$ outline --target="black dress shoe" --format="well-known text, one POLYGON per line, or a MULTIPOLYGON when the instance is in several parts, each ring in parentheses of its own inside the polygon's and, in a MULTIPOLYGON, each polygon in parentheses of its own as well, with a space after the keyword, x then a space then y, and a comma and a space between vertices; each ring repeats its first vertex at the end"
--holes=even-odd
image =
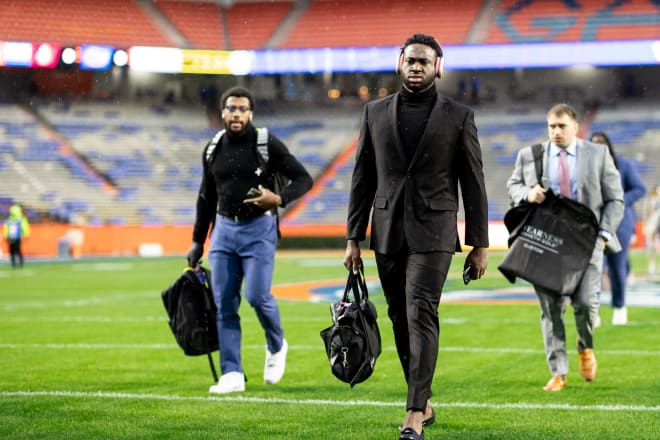
POLYGON ((411 428, 406 428, 400 432, 399 439, 400 440, 424 440, 424 432, 422 429, 422 432, 418 434, 418 433, 411 428))

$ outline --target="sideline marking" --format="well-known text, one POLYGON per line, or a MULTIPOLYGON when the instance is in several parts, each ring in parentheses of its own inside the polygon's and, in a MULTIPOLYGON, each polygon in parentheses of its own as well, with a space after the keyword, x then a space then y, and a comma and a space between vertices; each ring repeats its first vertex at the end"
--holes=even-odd
MULTIPOLYGON (((490 289, 445 290, 442 295, 441 304, 538 304, 538 299, 531 285, 513 285, 509 287, 490 289)), ((275 284, 271 288, 273 295, 279 300, 304 300, 312 302, 333 302, 338 300, 342 297, 345 287, 345 279, 328 279, 275 284)), ((660 307, 660 284, 645 280, 639 280, 628 288, 627 299, 627 306, 660 307)), ((376 296, 383 295, 378 278, 367 278, 367 286, 370 293, 376 292, 376 296)), ((602 291, 600 295, 600 305, 608 305, 611 301, 611 291, 602 291)))
MULTIPOLYGON (((304 400, 296 399, 249 397, 217 397, 213 396, 205 397, 147 394, 94 392, 54 391, 1 391, 0 395, 4 397, 31 397, 36 396, 125 399, 148 399, 152 400, 230 402, 265 403, 278 403, 294 405, 318 405, 351 406, 397 407, 405 405, 405 402, 390 402, 359 400, 342 400, 308 399, 304 400)), ((474 402, 434 402, 434 407, 453 408, 478 408, 508 410, 506 409, 568 410, 615 411, 660 412, 660 406, 604 405, 543 404, 527 403, 511 403, 497 404, 474 402)))

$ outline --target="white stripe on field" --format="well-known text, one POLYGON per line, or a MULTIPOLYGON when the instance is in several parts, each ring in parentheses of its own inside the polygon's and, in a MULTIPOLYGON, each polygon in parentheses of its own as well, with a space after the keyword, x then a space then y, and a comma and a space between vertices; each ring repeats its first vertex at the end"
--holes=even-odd
MULTIPOLYGON (((269 403, 299 405, 367 406, 382 407, 397 407, 405 405, 405 402, 391 402, 356 400, 294 399, 249 397, 217 397, 213 396, 205 397, 123 393, 58 391, 1 391, 0 396, 5 397, 35 397, 39 396, 56 397, 100 398, 137 400, 141 399, 179 401, 213 401, 228 402, 269 403)), ((476 408, 506 410, 510 409, 567 410, 616 411, 660 412, 660 406, 606 405, 541 404, 519 402, 498 404, 494 403, 466 402, 433 402, 434 407, 455 408, 476 408)))
MULTIPOLYGON (((149 349, 168 349, 179 348, 175 343, 160 344, 156 343, 152 344, 128 344, 106 343, 54 343, 38 344, 30 343, 22 344, 0 343, 0 348, 11 349, 111 349, 136 349, 140 350, 149 349)), ((450 352, 489 353, 502 353, 535 354, 544 353, 544 349, 506 348, 508 347, 494 348, 472 347, 453 347, 449 346, 445 347, 440 346, 439 351, 450 352)), ((598 354, 619 355, 660 356, 660 351, 628 350, 598 350, 598 354)), ((323 350, 323 346, 320 342, 318 346, 311 346, 301 345, 289 346, 290 349, 304 351, 319 350, 323 350)), ((263 350, 266 344, 244 344, 242 348, 250 350, 263 350)), ((395 346, 382 347, 384 351, 395 351, 395 346)))
POLYGON ((118 301, 127 300, 134 302, 138 299, 153 299, 154 293, 150 291, 140 291, 132 293, 118 293, 101 296, 94 296, 77 299, 58 299, 38 301, 34 301, 15 303, 5 303, 0 306, 3 311, 11 312, 18 310, 41 308, 46 308, 55 306, 72 307, 82 307, 92 305, 99 305, 109 303, 114 303, 118 301))

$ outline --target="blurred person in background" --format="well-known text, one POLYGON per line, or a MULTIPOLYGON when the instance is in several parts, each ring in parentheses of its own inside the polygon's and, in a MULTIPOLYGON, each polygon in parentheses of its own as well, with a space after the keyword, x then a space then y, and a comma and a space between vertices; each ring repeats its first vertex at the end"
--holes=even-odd
POLYGON ((442 74, 442 49, 432 36, 417 34, 407 40, 401 50, 397 67, 402 83, 399 92, 366 104, 363 114, 350 192, 347 227, 347 247, 343 263, 347 269, 357 272, 362 264, 359 242, 365 239, 371 212, 371 235, 370 248, 374 250, 380 280, 388 306, 388 314, 392 323, 396 347, 407 385, 406 415, 400 428, 399 440, 418 440, 424 438, 424 428, 435 422, 435 413, 430 402, 432 383, 438 357, 439 329, 438 310, 442 291, 454 252, 461 250, 457 227, 460 185, 465 213, 465 244, 472 247, 464 264, 473 279, 482 278, 487 268, 488 228, 488 210, 481 152, 473 110, 437 93, 434 80, 442 74))
POLYGON ((22 251, 22 240, 28 238, 30 234, 30 224, 23 212, 21 206, 17 204, 13 204, 9 210, 9 215, 3 226, 3 237, 8 243, 10 258, 12 267, 23 267, 24 263, 24 257, 22 251))
POLYGON ((258 133, 252 122, 255 101, 251 92, 243 87, 233 87, 224 92, 221 98, 221 114, 225 132, 218 140, 218 135, 207 145, 202 156, 204 170, 197 199, 196 218, 193 233, 193 242, 186 256, 189 267, 195 267, 202 257, 204 244, 211 225, 210 246, 208 256, 211 274, 211 284, 217 308, 217 320, 221 376, 218 383, 210 388, 209 392, 219 394, 244 391, 246 381, 241 358, 241 327, 239 309, 243 280, 246 300, 254 309, 266 336, 266 357, 263 376, 265 384, 278 383, 284 374, 288 346, 281 323, 279 308, 271 292, 271 287, 278 234, 276 210, 287 205, 307 192, 313 184, 312 177, 276 136, 267 135, 268 160, 265 165, 259 161, 257 147, 258 133), (276 172, 290 179, 290 184, 278 193, 273 192, 276 172), (206 156, 210 145, 216 145, 212 154, 206 156))
POLYGON ((646 245, 648 264, 648 273, 652 275, 656 273, 656 248, 660 234, 660 185, 657 185, 651 193, 647 201, 647 212, 645 217, 644 230, 646 241, 645 245, 646 245))
MULTIPOLYGON (((628 323, 626 303, 626 285, 630 270, 629 251, 630 242, 635 231, 636 219, 634 204, 646 194, 646 187, 634 163, 630 160, 616 154, 609 138, 604 132, 594 132, 590 138, 592 142, 607 145, 610 154, 619 172, 624 193, 624 216, 616 231, 617 236, 622 248, 620 252, 605 254, 605 263, 609 276, 610 290, 612 295, 611 304, 613 310, 612 325, 624 325, 628 323)), ((594 324, 597 328, 600 324, 600 317, 598 315, 594 324)))
MULTIPOLYGON (((575 200, 591 209, 599 223, 599 231, 589 263, 576 290, 566 296, 534 285, 541 309, 541 326, 547 362, 552 377, 542 389, 546 391, 560 391, 566 387, 569 365, 566 347, 566 336, 564 318, 567 296, 571 299, 578 337, 577 344, 580 374, 587 381, 594 381, 597 370, 597 362, 594 352, 593 328, 598 311, 598 295, 601 289, 604 250, 618 252, 621 248, 615 233, 624 212, 623 193, 620 176, 612 158, 604 145, 597 144, 577 138, 579 127, 576 110, 568 104, 560 103, 550 108, 546 116, 549 140, 543 144, 543 180, 548 182, 553 192, 575 200)), ((507 183, 509 196, 514 206, 526 203, 544 203, 547 189, 537 178, 532 147, 519 149, 513 172, 507 183)))

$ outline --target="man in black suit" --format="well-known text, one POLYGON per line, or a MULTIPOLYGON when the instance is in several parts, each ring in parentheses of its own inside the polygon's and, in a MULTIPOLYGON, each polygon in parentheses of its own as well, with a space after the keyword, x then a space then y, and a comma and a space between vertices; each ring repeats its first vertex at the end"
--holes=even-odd
POLYGON ((465 211, 465 244, 473 247, 465 261, 472 279, 482 278, 487 266, 488 228, 487 200, 480 148, 472 110, 436 92, 435 79, 442 74, 442 49, 432 36, 417 34, 407 40, 401 50, 396 69, 402 80, 402 89, 396 94, 365 104, 349 200, 347 227, 347 246, 344 263, 347 269, 356 271, 362 263, 359 241, 365 240, 370 212, 373 207, 370 247, 374 250, 380 279, 388 305, 388 314, 392 322, 396 346, 408 386, 407 411, 399 439, 424 439, 423 427, 432 424, 436 417, 430 403, 432 381, 437 360, 439 330, 438 309, 442 290, 454 252, 461 250, 457 225, 459 182, 465 211))

